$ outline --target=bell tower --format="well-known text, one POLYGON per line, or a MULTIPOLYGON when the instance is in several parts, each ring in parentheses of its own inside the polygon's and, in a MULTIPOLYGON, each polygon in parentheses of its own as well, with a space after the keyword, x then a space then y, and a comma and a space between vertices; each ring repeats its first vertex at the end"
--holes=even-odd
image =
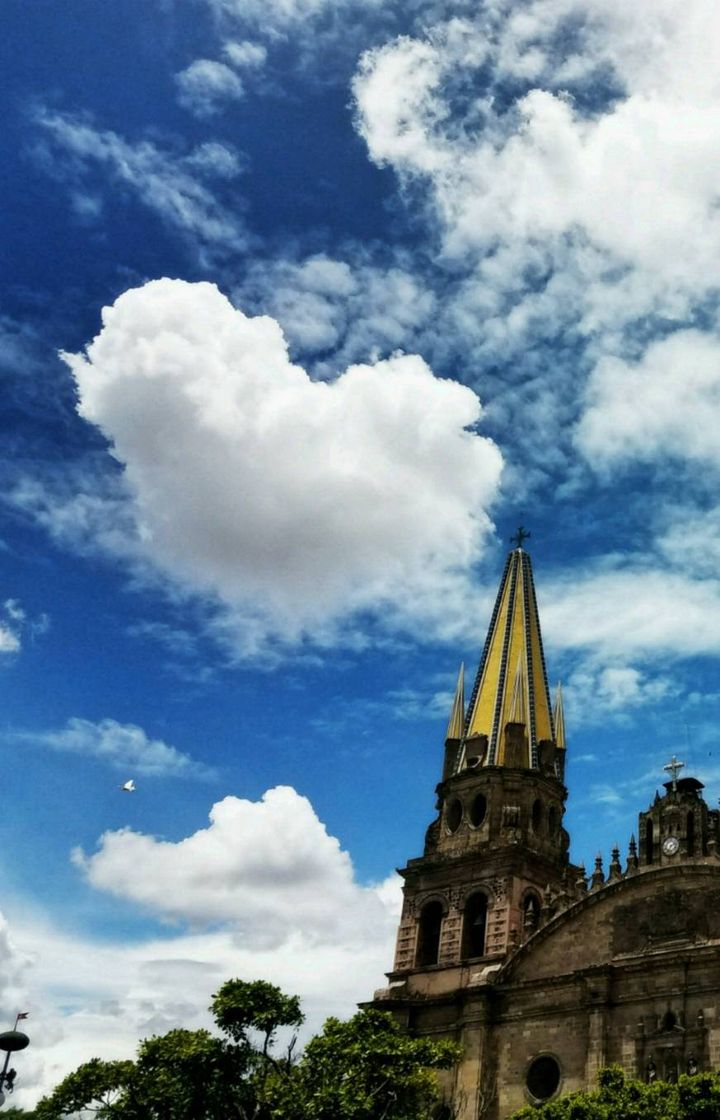
POLYGON ((639 814, 639 867, 671 865, 690 858, 714 856, 718 853, 718 832, 720 815, 717 810, 710 810, 700 793, 704 785, 694 777, 677 777, 685 764, 674 758, 663 768, 671 774, 671 780, 664 784, 665 796, 656 793, 654 802, 647 811, 639 814))
POLYGON ((579 870, 569 866, 569 837, 563 826, 566 792, 564 785, 565 739, 561 688, 551 707, 531 561, 523 546, 527 535, 521 529, 507 558, 480 663, 467 706, 464 694, 464 673, 461 667, 446 734, 442 778, 437 788, 438 815, 427 830, 424 853, 400 871, 404 879, 404 904, 390 986, 394 999, 442 996, 488 976, 535 931, 563 895, 572 895, 579 870))

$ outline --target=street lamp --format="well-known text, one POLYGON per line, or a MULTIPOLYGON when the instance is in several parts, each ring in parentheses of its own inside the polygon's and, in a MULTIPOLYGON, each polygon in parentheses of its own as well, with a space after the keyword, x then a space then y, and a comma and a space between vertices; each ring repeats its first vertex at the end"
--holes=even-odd
POLYGON ((21 1013, 16 1017, 15 1026, 11 1031, 0 1032, 0 1049, 5 1051, 6 1055, 0 1078, 0 1106, 4 1105, 5 1097, 4 1090, 13 1091, 17 1071, 8 1068, 11 1053, 23 1050, 29 1045, 30 1040, 26 1034, 17 1030, 18 1022, 26 1017, 26 1013, 21 1013))

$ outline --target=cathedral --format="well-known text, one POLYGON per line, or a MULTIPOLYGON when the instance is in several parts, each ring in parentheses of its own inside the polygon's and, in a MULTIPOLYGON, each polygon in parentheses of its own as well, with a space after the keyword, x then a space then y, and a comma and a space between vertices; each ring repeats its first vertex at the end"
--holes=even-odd
POLYGON ((631 1076, 648 1082, 720 1067, 720 814, 705 803, 700 780, 679 774, 683 767, 675 758, 665 768, 669 779, 640 818, 624 866, 615 848, 606 873, 599 856, 590 874, 569 859, 570 836, 564 826, 566 741, 561 690, 551 704, 531 562, 521 530, 507 559, 477 675, 466 705, 462 669, 447 729, 437 801, 438 814, 427 830, 423 854, 403 868, 404 900, 393 970, 371 1005, 389 1011, 413 1034, 458 1040, 463 1054, 445 1088, 451 1113, 459 1120, 503 1120, 521 1107, 593 1085, 599 1068, 618 1063, 631 1076))

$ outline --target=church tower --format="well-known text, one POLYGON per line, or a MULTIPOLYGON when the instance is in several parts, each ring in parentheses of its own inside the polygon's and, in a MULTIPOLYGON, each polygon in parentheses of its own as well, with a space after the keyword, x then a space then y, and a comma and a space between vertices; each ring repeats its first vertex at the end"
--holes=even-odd
POLYGON ((565 748, 562 697, 559 690, 554 711, 550 702, 531 561, 520 540, 507 559, 476 678, 467 707, 464 698, 464 675, 461 667, 446 736, 442 779, 437 788, 439 815, 427 831, 424 854, 402 870, 405 897, 392 982, 425 992, 453 991, 499 963, 538 927, 544 907, 574 886, 568 862, 569 837, 562 825, 566 794, 563 783, 565 748))
POLYGON ((458 1040, 463 1054, 442 1088, 456 1120, 506 1120, 526 1103, 537 1105, 564 1093, 594 1087, 599 1070, 614 1063, 639 1080, 677 1080, 680 1074, 720 1067, 720 812, 705 804, 699 779, 677 776, 684 765, 675 758, 665 768, 672 777, 639 819, 638 838, 632 837, 625 870, 616 845, 605 877, 600 854, 591 875, 568 861, 569 837, 564 827, 566 746, 561 690, 551 706, 531 563, 521 530, 507 559, 475 681, 467 705, 461 668, 447 728, 436 818, 427 830, 424 852, 402 869, 404 901, 393 971, 373 1001, 414 1034, 458 1040))

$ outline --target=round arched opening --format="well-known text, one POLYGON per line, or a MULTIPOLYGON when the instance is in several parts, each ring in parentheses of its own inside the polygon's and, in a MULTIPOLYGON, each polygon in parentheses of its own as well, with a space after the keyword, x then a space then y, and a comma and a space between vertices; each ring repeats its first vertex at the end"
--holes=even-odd
POLYGON ((463 920, 462 950, 461 954, 463 959, 483 956, 485 952, 485 942, 487 921, 488 901, 487 896, 482 892, 478 892, 470 897, 466 903, 463 920))
POLYGON ((473 827, 479 827, 484 821, 487 811, 487 802, 485 797, 482 793, 478 793, 474 799, 470 811, 470 821, 473 827))
POLYGON ((557 1092, 560 1082, 560 1068, 556 1059, 550 1055, 541 1055, 531 1062, 526 1075, 526 1084, 528 1092, 535 1102, 547 1101, 557 1092))
POLYGON ((462 802, 459 799, 455 798, 448 803, 446 810, 446 825, 450 832, 455 832, 458 828, 462 820, 463 812, 462 802))
POLYGON ((559 821, 558 812, 556 806, 551 806, 548 812, 548 829, 550 836, 554 837, 557 832, 559 821))
POLYGON ((441 933, 444 914, 442 903, 434 900, 425 905, 420 914, 416 960, 418 966, 430 966, 438 963, 441 933))
POLYGON ((542 803, 538 798, 533 803, 531 815, 531 822, 532 828, 535 833, 539 833, 542 823, 543 808, 542 803))

